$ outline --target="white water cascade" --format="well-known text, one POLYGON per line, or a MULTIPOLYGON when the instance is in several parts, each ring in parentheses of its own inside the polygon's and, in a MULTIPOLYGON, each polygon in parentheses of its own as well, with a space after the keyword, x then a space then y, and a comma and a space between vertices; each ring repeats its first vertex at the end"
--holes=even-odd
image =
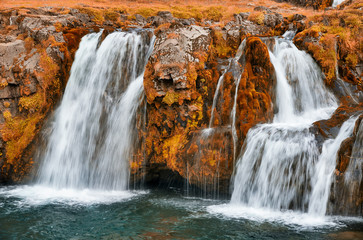
POLYGON ((330 193, 330 189, 336 164, 336 156, 342 142, 352 134, 354 129, 355 123, 358 117, 352 117, 343 123, 337 136, 335 139, 329 139, 324 142, 321 154, 318 161, 315 166, 315 172, 314 176, 312 180, 312 186, 314 186, 309 202, 309 207, 308 211, 310 214, 321 215, 325 215, 327 207, 328 198, 330 193))
MULTIPOLYGON (((356 137, 353 146, 350 161, 348 166, 344 175, 344 188, 347 190, 344 195, 349 200, 354 196, 359 196, 359 191, 363 184, 363 150, 363 121, 360 121, 360 123, 357 127, 356 137)), ((359 206, 354 202, 350 202, 348 201, 346 205, 353 204, 352 209, 355 209, 359 206)))
POLYGON ((100 44, 102 32, 87 35, 82 39, 73 64, 70 77, 61 104, 56 113, 53 128, 42 163, 40 167, 37 180, 37 184, 57 189, 65 189, 127 190, 129 175, 129 158, 132 150, 135 131, 135 117, 143 91, 143 77, 144 69, 153 48, 154 37, 150 37, 149 32, 115 32, 109 35, 100 44))
POLYGON ((341 4, 341 3, 345 1, 346 0, 334 0, 332 6, 332 7, 336 7, 341 4))
POLYGON ((309 130, 312 123, 319 120, 328 118, 337 107, 337 102, 335 98, 324 86, 320 69, 310 56, 306 53, 297 49, 290 39, 276 39, 274 49, 270 54, 271 61, 275 68, 277 78, 276 95, 276 113, 272 123, 259 125, 249 131, 242 150, 242 154, 238 160, 231 203, 233 205, 240 205, 258 208, 267 208, 275 210, 292 209, 324 216, 335 163, 335 157, 341 142, 351 134, 354 124, 354 119, 348 120, 342 127, 337 137, 326 141, 321 155, 314 135, 309 130))

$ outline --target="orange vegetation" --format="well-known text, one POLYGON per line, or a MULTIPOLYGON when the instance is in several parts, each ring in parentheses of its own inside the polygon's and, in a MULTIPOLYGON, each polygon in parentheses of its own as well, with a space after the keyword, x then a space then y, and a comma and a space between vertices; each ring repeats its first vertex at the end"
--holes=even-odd
MULTIPOLYGON (((243 0, 239 1, 235 0, 229 0, 225 1, 221 0, 201 0, 197 2, 188 0, 184 1, 175 0, 167 1, 153 1, 137 0, 133 1, 117 0, 66 0, 62 1, 52 0, 2 0, 2 4, 0 8, 29 7, 63 7, 84 8, 91 7, 97 17, 98 9, 110 8, 130 15, 139 14, 145 17, 153 16, 159 11, 170 11, 175 17, 182 18, 194 18, 197 20, 206 19, 210 19, 215 21, 232 19, 233 14, 241 12, 252 11, 257 6, 266 6, 286 16, 293 14, 297 12, 301 14, 308 15, 314 14, 313 10, 295 6, 288 3, 280 3, 270 0, 243 0)), ((112 20, 114 14, 111 10, 106 16, 107 19, 112 20)), ((99 15, 98 14, 100 20, 104 16, 99 15)))
POLYGON ((337 11, 331 11, 313 16, 309 17, 307 22, 311 21, 316 23, 314 25, 297 34, 294 41, 297 46, 308 51, 322 68, 326 78, 326 83, 331 86, 332 86, 334 79, 337 78, 335 69, 338 62, 340 76, 347 82, 349 82, 355 85, 361 90, 363 90, 362 76, 358 77, 358 78, 352 74, 351 69, 354 69, 359 63, 363 62, 363 38, 362 11, 357 8, 363 5, 363 1, 357 1, 356 3, 351 5, 345 9, 337 11))

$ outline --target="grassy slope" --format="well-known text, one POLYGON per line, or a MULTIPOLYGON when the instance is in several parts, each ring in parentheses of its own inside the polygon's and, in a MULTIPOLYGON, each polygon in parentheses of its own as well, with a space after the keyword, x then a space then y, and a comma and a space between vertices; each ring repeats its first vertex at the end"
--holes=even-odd
POLYGON ((192 17, 197 18, 208 18, 218 16, 219 20, 229 20, 233 15, 235 13, 251 11, 257 6, 266 6, 277 12, 280 12, 282 15, 287 16, 296 13, 304 14, 308 16, 314 14, 314 10, 294 6, 288 3, 279 3, 269 0, 228 0, 224 1, 220 0, 199 0, 198 2, 186 0, 186 1, 173 0, 167 1, 153 1, 137 0, 133 1, 117 0, 42 0, 2 0, 1 8, 34 7, 45 7, 49 6, 54 7, 84 7, 86 6, 98 8, 117 8, 131 15, 138 13, 146 17, 154 15, 159 11, 166 10, 171 11, 175 17, 184 18, 188 18, 192 17))

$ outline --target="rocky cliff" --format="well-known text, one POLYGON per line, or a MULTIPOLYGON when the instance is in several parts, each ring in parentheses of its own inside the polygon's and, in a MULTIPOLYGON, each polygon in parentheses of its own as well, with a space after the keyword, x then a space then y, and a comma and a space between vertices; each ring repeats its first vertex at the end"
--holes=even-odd
MULTIPOLYGON (((271 121, 273 114, 275 71, 270 61, 268 46, 273 45, 270 37, 277 36, 288 30, 297 32, 294 41, 297 47, 310 53, 320 66, 325 76, 326 85, 340 98, 341 104, 331 119, 317 122, 311 129, 320 141, 336 135, 339 127, 349 116, 362 114, 362 43, 361 6, 352 4, 339 12, 345 17, 339 17, 333 12, 322 13, 309 17, 297 14, 284 16, 265 7, 256 7, 253 11, 235 14, 234 19, 224 22, 213 19, 175 18, 169 11, 162 11, 147 18, 138 14, 130 16, 119 10, 83 8, 76 9, 26 8, 1 10, 0 21, 0 134, 0 182, 5 183, 21 182, 33 169, 35 150, 40 148, 42 137, 41 129, 61 98, 75 53, 82 36, 90 32, 104 29, 104 35, 119 28, 126 30, 132 28, 153 28, 156 39, 154 50, 146 68, 144 79, 145 100, 139 111, 138 122, 139 132, 137 148, 130 165, 135 183, 142 179, 151 184, 160 184, 175 180, 181 184, 185 181, 196 189, 215 194, 228 192, 236 158, 240 152, 248 130, 257 124, 271 121)), ((356 129, 354 135, 342 143, 339 153, 336 175, 335 193, 345 191, 339 182, 349 165, 353 146, 359 134, 356 129)), ((358 208, 362 206, 361 189, 352 201, 358 208)), ((333 194, 330 202, 336 201, 337 194, 333 194)), ((344 212, 340 209, 332 209, 333 213, 344 212)), ((309 1, 304 1, 303 5, 309 5, 309 1)))
POLYGON ((331 7, 333 3, 333 0, 275 0, 278 2, 287 2, 302 6, 307 7, 311 7, 315 9, 324 9, 328 7, 331 7))

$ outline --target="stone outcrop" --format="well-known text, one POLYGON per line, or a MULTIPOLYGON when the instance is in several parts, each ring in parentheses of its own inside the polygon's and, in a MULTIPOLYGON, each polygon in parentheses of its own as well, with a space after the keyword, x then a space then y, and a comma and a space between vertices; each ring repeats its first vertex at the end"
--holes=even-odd
MULTIPOLYGON (((172 24, 166 28, 161 26, 155 30, 156 40, 154 51, 146 68, 144 83, 147 102, 147 110, 146 129, 143 136, 145 143, 146 159, 141 159, 135 166, 140 169, 143 163, 150 169, 162 166, 187 179, 188 183, 210 192, 217 189, 224 193, 228 193, 229 187, 229 180, 233 171, 234 151, 239 152, 248 129, 255 124, 268 121, 272 115, 271 92, 274 81, 274 70, 270 62, 267 47, 259 38, 248 38, 244 55, 235 71, 243 72, 238 88, 237 109, 237 123, 238 145, 234 146, 230 124, 231 109, 233 108, 237 80, 231 68, 225 75, 221 91, 213 118, 213 130, 207 138, 204 131, 208 126, 210 121, 213 99, 218 81, 222 73, 217 62, 224 61, 227 68, 229 58, 233 57, 240 43, 243 32, 238 31, 241 25, 232 22, 222 29, 172 24)), ((157 181, 163 176, 147 176, 147 181, 157 181)))
POLYGON ((277 2, 287 2, 298 5, 306 7, 312 7, 315 9, 324 9, 328 7, 331 7, 333 3, 333 0, 274 0, 277 2))

